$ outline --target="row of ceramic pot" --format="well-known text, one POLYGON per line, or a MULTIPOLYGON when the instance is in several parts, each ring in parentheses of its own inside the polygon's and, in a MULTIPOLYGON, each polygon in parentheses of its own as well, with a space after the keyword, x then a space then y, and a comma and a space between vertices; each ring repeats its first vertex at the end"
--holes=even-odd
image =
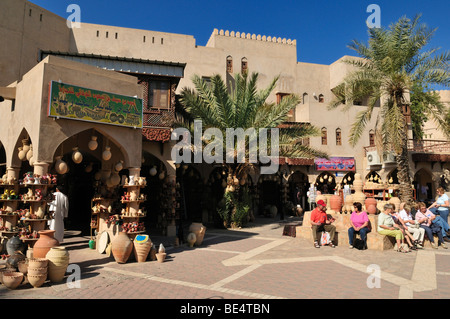
POLYGON ((28 258, 18 261, 17 268, 9 264, 3 266, 6 267, 0 270, 0 280, 7 288, 14 289, 26 280, 35 288, 42 286, 47 279, 54 283, 63 281, 69 262, 69 254, 65 247, 51 247, 44 258, 28 258))

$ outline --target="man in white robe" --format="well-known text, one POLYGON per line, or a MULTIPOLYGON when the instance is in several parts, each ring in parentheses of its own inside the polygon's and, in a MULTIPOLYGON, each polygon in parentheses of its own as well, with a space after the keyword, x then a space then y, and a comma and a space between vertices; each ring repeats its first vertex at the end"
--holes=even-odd
POLYGON ((61 192, 59 188, 57 187, 54 193, 55 198, 53 202, 50 203, 50 210, 54 210, 53 218, 50 222, 49 228, 55 231, 54 237, 61 243, 63 242, 64 234, 64 218, 68 217, 69 202, 67 196, 61 192))

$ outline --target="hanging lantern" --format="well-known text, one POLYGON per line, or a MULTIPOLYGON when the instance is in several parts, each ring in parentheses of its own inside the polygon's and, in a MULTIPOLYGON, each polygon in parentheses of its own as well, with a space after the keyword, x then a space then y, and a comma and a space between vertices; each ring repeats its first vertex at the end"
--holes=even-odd
POLYGON ((83 159, 83 156, 81 152, 79 152, 78 147, 74 147, 73 149, 72 158, 73 162, 77 164, 81 163, 83 159))
POLYGON ((66 163, 62 160, 62 156, 57 156, 59 157, 56 157, 55 169, 58 174, 64 174, 68 171, 68 167, 66 163))
POLYGON ((102 156, 103 160, 107 161, 111 158, 112 154, 111 155, 110 147, 108 146, 106 146, 104 152, 103 150, 102 156))
POLYGON ((324 180, 321 176, 319 180, 322 184, 324 181, 324 180))
POLYGON ((118 173, 119 172, 123 169, 123 161, 121 160, 115 164, 115 169, 118 173))
POLYGON ((18 148, 18 157, 21 161, 25 161, 26 160, 26 156, 27 152, 24 150, 22 146, 18 148))
POLYGON ((92 137, 91 135, 91 139, 88 143, 88 148, 92 151, 96 150, 98 146, 97 138, 98 137, 93 135, 92 137))
POLYGON ((329 176, 328 178, 328 182, 332 183, 331 182, 333 181, 332 176, 329 176))
POLYGON ((33 148, 31 144, 30 145, 28 152, 26 154, 26 158, 29 162, 30 159, 33 155, 33 148))
POLYGON ((157 174, 157 170, 155 166, 153 166, 149 171, 149 172, 151 176, 155 176, 157 174))

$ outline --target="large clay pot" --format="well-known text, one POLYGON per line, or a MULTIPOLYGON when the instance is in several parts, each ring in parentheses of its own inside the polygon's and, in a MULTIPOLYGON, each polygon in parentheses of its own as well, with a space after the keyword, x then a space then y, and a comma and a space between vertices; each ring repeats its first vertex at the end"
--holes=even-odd
POLYGON ((148 235, 137 235, 133 242, 133 249, 135 258, 137 262, 145 262, 152 246, 152 243, 148 235))
POLYGON ((336 212, 336 213, 340 213, 342 206, 342 200, 340 196, 338 195, 332 195, 330 198, 330 209, 336 212))
POLYGON ((91 139, 88 143, 88 148, 93 151, 97 149, 98 144, 97 140, 97 136, 91 136, 91 139))
POLYGON ((353 196, 352 194, 348 194, 345 198, 344 206, 345 208, 346 213, 351 213, 353 209, 353 196))
POLYGON ((365 201, 365 206, 367 213, 372 214, 376 214, 377 210, 377 201, 376 199, 372 197, 367 197, 365 201))
POLYGON ((201 223, 197 223, 195 222, 191 224, 189 228, 189 232, 191 232, 195 234, 196 236, 196 240, 195 245, 199 246, 200 245, 202 244, 206 230, 206 227, 201 223))
POLYGON ((46 258, 46 255, 51 248, 59 246, 59 242, 54 237, 55 230, 43 230, 38 232, 39 234, 39 239, 38 239, 33 247, 33 257, 36 258, 46 258))
POLYGON ((45 258, 48 259, 48 276, 51 282, 60 282, 64 279, 65 273, 69 264, 70 259, 69 252, 63 247, 57 246, 59 247, 52 247, 47 253, 45 258))
POLYGON ((16 235, 8 239, 6 245, 7 254, 12 256, 16 251, 21 251, 23 254, 25 251, 26 247, 20 238, 16 235))
POLYGON ((82 154, 78 149, 78 147, 74 147, 73 149, 72 158, 73 162, 77 164, 81 163, 83 159, 83 155, 82 154))
POLYGON ((112 253, 117 263, 126 263, 131 254, 133 250, 133 243, 125 232, 119 232, 119 234, 112 240, 111 245, 112 253))

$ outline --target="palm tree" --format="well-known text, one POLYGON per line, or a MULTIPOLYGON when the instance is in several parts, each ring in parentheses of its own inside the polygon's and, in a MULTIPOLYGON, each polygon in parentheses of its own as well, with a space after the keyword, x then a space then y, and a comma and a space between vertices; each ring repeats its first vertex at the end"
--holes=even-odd
MULTIPOLYGON (((174 126, 188 129, 192 138, 195 134, 194 120, 200 120, 202 125, 202 135, 209 127, 220 131, 223 139, 219 140, 222 145, 223 151, 227 149, 225 137, 229 128, 235 129, 240 128, 245 131, 253 128, 257 132, 261 129, 268 129, 277 128, 279 133, 278 146, 279 156, 294 157, 327 157, 326 153, 313 149, 303 142, 305 138, 320 135, 319 129, 307 123, 297 123, 290 125, 282 125, 288 118, 288 113, 300 103, 300 98, 293 94, 285 97, 278 103, 266 102, 276 85, 278 78, 273 79, 267 88, 258 90, 257 86, 258 74, 235 74, 233 83, 227 86, 220 75, 215 75, 208 82, 195 74, 192 79, 195 88, 183 88, 180 97, 180 108, 174 126)), ((246 177, 250 172, 261 164, 260 159, 256 162, 250 160, 250 138, 245 138, 245 160, 239 159, 239 152, 244 148, 236 143, 228 153, 224 152, 221 162, 228 175, 225 194, 234 193, 239 184, 239 180, 246 177), (231 156, 233 161, 226 160, 226 156, 231 156)), ((191 145, 193 152, 200 151, 212 143, 217 143, 219 137, 215 136, 214 139, 202 139, 201 149, 197 150, 194 141, 191 145)), ((261 145, 257 142, 256 153, 260 155, 261 145)), ((271 149, 271 136, 269 136, 267 150, 271 149)))
POLYGON ((357 52, 359 56, 345 61, 356 69, 348 74, 340 85, 333 90, 336 96, 334 100, 330 103, 329 108, 336 108, 345 101, 344 111, 352 106, 352 102, 367 99, 368 105, 358 113, 350 131, 350 144, 354 146, 361 136, 367 124, 374 114, 375 107, 380 106, 376 121, 376 135, 378 139, 379 147, 383 152, 394 151, 398 168, 399 194, 401 200, 407 202, 413 202, 413 194, 409 172, 408 149, 408 126, 406 115, 410 114, 410 102, 409 95, 414 93, 413 100, 417 103, 427 105, 425 114, 437 122, 439 127, 450 137, 449 127, 445 120, 446 112, 444 105, 438 101, 432 91, 425 91, 424 88, 435 85, 448 87, 450 83, 449 70, 450 55, 448 51, 437 56, 436 49, 425 50, 436 30, 429 29, 426 25, 420 23, 421 16, 417 15, 413 20, 403 17, 386 28, 372 28, 368 30, 369 40, 367 45, 354 39, 348 47, 357 52))

